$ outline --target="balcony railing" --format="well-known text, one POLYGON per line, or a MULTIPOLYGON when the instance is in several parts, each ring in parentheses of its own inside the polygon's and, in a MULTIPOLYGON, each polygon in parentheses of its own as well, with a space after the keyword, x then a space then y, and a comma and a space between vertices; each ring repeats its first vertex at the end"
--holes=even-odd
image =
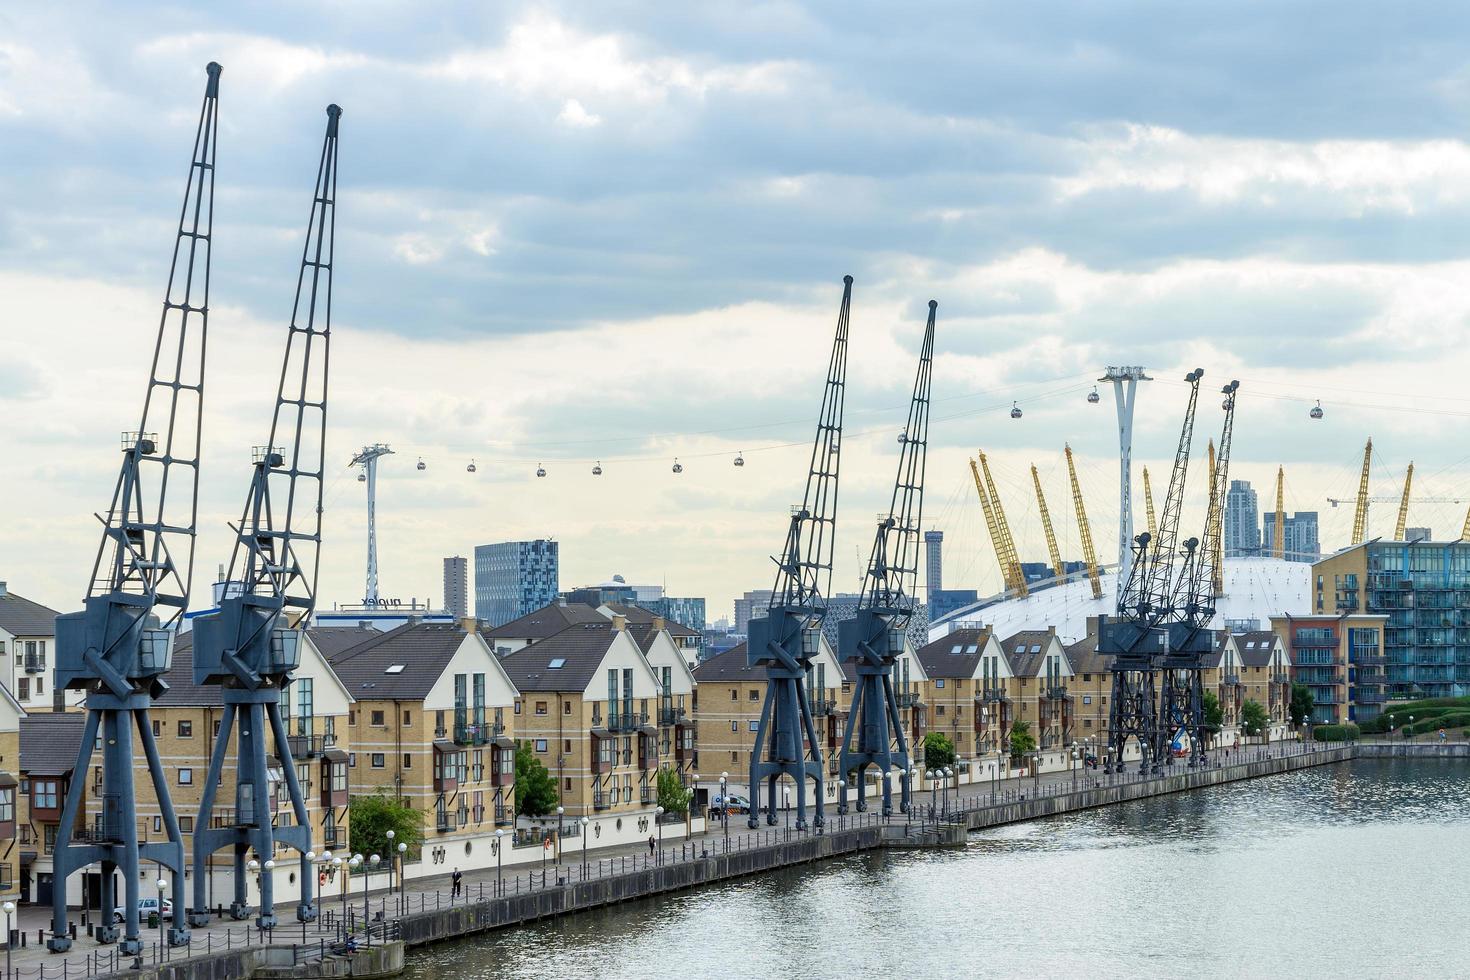
POLYGON ((608 808, 611 804, 608 796, 600 791, 595 791, 593 797, 593 806, 594 810, 603 810, 608 808))
POLYGON ((812 700, 811 706, 814 717, 822 717, 835 715, 837 710, 837 705, 835 699, 829 698, 817 698, 812 700))
POLYGON ((454 829, 454 822, 453 815, 446 811, 436 811, 436 830, 440 832, 446 832, 454 829))
POLYGON ((323 837, 323 844, 329 846, 337 846, 339 839, 339 833, 336 826, 330 826, 323 829, 322 833, 323 837))
POLYGON ((327 736, 311 734, 313 735, 287 735, 287 745, 292 760, 300 760, 319 757, 327 746, 327 736))
POLYGON ((659 724, 665 726, 674 725, 684 721, 687 717, 687 712, 685 708, 666 705, 659 708, 659 724))
POLYGON ((1066 686, 1054 686, 1047 689, 1044 695, 1047 700, 1057 701, 1068 699, 1068 692, 1066 686))
POLYGON ((607 725, 608 730, 612 732, 633 732, 642 725, 648 725, 648 715, 644 713, 621 713, 614 715, 609 715, 607 725))
POLYGON ((1010 699, 1005 693, 1003 688, 992 688, 986 687, 976 699, 991 702, 1008 702, 1010 699))
POLYGON ((43 673, 46 669, 46 659, 43 654, 27 653, 24 658, 24 669, 26 673, 43 673))
POLYGON ((899 708, 908 708, 916 706, 919 702, 919 697, 916 693, 908 692, 901 692, 896 695, 896 703, 899 708))
POLYGON ((511 808, 503 804, 497 804, 494 808, 494 819, 496 824, 505 824, 511 822, 511 808))
POLYGON ((454 743, 463 746, 477 746, 484 745, 489 737, 486 725, 467 721, 456 721, 454 728, 454 743))
POLYGON ((1241 684, 1239 672, 1228 672, 1223 675, 1223 683, 1227 686, 1237 686, 1241 684))

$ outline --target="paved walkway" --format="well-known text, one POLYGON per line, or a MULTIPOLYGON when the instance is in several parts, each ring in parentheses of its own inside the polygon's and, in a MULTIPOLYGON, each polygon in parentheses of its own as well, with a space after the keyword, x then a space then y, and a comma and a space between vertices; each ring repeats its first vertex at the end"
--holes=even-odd
MULTIPOLYGON (((758 830, 748 830, 746 815, 730 814, 728 825, 712 819, 704 832, 686 836, 684 824, 664 824, 662 843, 651 852, 646 843, 587 849, 584 867, 582 850, 573 839, 559 862, 550 860, 529 868, 522 864, 500 874, 494 869, 465 872, 461 896, 450 895, 449 873, 410 880, 402 890, 389 894, 386 873, 373 875, 371 893, 365 895, 359 879, 348 896, 330 888, 319 900, 319 921, 302 925, 294 920, 294 904, 277 903, 275 911, 280 924, 269 936, 247 922, 214 919, 209 926, 191 929, 190 946, 162 950, 165 959, 180 959, 242 946, 266 943, 317 946, 340 940, 346 927, 360 935, 366 909, 369 921, 448 906, 503 895, 559 887, 559 881, 621 873, 663 861, 690 860, 725 850, 748 850, 813 832, 795 830, 793 813, 782 810, 775 828, 763 822, 758 830)), ((948 813, 1026 797, 1062 794, 1089 782, 1102 785, 1153 778, 1139 775, 1135 761, 1125 773, 1111 775, 1087 769, 1005 779, 916 794, 910 815, 895 813, 889 823, 930 820, 948 813)), ((79 933, 71 951, 64 955, 47 952, 41 932, 50 928, 50 909, 28 905, 18 910, 16 927, 26 932, 26 945, 10 951, 8 975, 23 980, 86 976, 129 968, 132 958, 118 957, 115 945, 95 943, 87 934, 78 911, 71 914, 79 933)), ((1212 753, 1212 766, 1240 764, 1270 755, 1307 753, 1313 747, 1291 742, 1212 753)), ((869 796, 869 812, 838 814, 830 805, 826 811, 826 829, 833 830, 882 821, 878 797, 869 796)), ((145 944, 144 963, 153 964, 160 955, 160 931, 143 928, 141 937, 145 944)), ((1181 771, 1179 762, 1166 773, 1181 771)))

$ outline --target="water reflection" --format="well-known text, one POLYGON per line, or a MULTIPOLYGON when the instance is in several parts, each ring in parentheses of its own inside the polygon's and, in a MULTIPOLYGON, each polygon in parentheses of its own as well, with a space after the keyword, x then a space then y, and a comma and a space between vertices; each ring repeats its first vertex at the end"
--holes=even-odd
POLYGON ((433 947, 412 954, 409 979, 592 976, 609 978, 675 975, 736 977, 897 973, 912 976, 1288 976, 1401 975, 1418 972, 1467 973, 1459 913, 1470 901, 1470 857, 1463 843, 1470 821, 1470 767, 1459 761, 1385 759, 1356 762, 972 834, 967 848, 943 852, 869 854, 433 947), (1381 883, 1399 880, 1408 869, 1434 872, 1435 894, 1409 904, 1381 902, 1381 883))

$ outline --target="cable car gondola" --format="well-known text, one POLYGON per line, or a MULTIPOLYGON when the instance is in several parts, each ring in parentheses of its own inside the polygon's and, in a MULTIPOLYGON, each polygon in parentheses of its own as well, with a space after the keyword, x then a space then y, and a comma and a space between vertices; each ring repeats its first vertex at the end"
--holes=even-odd
POLYGON ((1013 407, 1010 412, 1010 417, 1013 419, 1018 419, 1022 418, 1023 414, 1022 410, 1019 407, 1017 402, 1013 401, 1013 407))
POLYGON ((366 482, 367 478, 365 473, 359 473, 357 477, 357 482, 366 482))
POLYGON ((543 465, 538 464, 538 467, 536 471, 536 476, 539 478, 544 478, 547 474, 545 469, 543 465))
POLYGON ((1323 418, 1324 413, 1318 400, 1316 404, 1309 412, 1309 417, 1314 420, 1319 420, 1323 418))
POLYGON ((734 467, 743 467, 745 464, 743 457, 740 453, 738 453, 733 462, 734 467))
POLYGON ((1087 401, 1092 404, 1096 404, 1100 402, 1100 394, 1095 386, 1094 389, 1087 395, 1087 401))
POLYGON ((599 460, 594 466, 591 471, 593 476, 598 476, 602 475, 603 471, 599 460))
POLYGON ((466 468, 468 473, 473 473, 477 472, 477 467, 475 461, 472 459, 466 468))
POLYGON ((420 456, 417 463, 416 468, 418 471, 422 471, 426 470, 426 464, 420 456))
POLYGON ((672 467, 672 472, 677 475, 683 473, 683 468, 676 457, 672 467))

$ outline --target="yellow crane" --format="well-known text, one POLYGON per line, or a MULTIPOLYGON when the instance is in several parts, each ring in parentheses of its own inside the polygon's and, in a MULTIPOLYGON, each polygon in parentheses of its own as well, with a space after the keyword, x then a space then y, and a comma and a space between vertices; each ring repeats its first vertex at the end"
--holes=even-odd
POLYGON ((1363 543, 1366 535, 1369 500, 1369 481, 1372 450, 1371 436, 1367 442, 1365 449, 1356 506, 1351 545, 1357 545, 1363 543))
POLYGON ((980 465, 990 497, 991 508, 1005 545, 1005 560, 1011 569, 1014 583, 1013 588, 1018 597, 1026 597, 1029 592, 1024 573, 1021 569, 1017 550, 1006 519, 1001 502, 988 466, 988 460, 983 452, 978 452, 980 465))
POLYGON ((1276 505, 1274 519, 1272 550, 1273 556, 1280 559, 1285 559, 1284 510, 1284 468, 1279 465, 1276 486, 1276 505))
POLYGON ((1043 527, 1050 559, 1055 577, 1061 581, 1065 581, 1066 576, 1065 567, 1061 558, 1057 541, 1040 481, 1037 467, 1032 463, 1031 469, 1038 505, 1039 512, 1043 527))
POLYGON ((1207 515, 1204 546, 1212 561, 1212 587, 1215 597, 1224 595, 1223 572, 1223 544, 1222 525, 1224 488, 1216 493, 1217 465, 1213 440, 1208 441, 1207 450, 1209 499, 1207 503, 1207 515))
MULTIPOLYGON (((1082 550, 1094 599, 1101 599, 1103 594, 1094 545, 1089 525, 1070 447, 1064 448, 1082 550)), ((1466 524, 1470 524, 1469 516, 1466 524)))
POLYGON ((1467 510, 1467 513, 1463 530, 1462 531, 1461 541, 1470 542, 1470 510, 1467 510))
MULTIPOLYGON (((1006 537, 996 513, 988 481, 988 466, 986 466, 986 476, 982 477, 981 470, 972 458, 970 465, 992 542, 1002 574, 1005 589, 1023 597, 1027 594, 1024 576, 1020 573, 1019 564, 1010 553, 1006 537)), ((983 452, 979 458, 983 466, 986 462, 983 452)))
POLYGON ((1145 465, 1142 472, 1147 521, 1147 528, 1151 539, 1156 539, 1158 535, 1155 508, 1151 490, 1149 471, 1145 465))
POLYGON ((1406 526, 1414 468, 1414 464, 1410 462, 1407 468, 1403 492, 1400 502, 1395 529, 1394 541, 1401 541, 1405 540, 1406 526))

